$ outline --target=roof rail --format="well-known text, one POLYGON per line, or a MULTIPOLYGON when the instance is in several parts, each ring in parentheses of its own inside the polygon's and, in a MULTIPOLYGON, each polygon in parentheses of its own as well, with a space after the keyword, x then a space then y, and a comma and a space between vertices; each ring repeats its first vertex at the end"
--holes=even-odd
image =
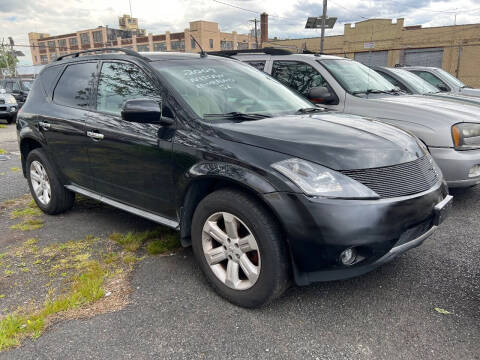
POLYGON ((231 50, 216 51, 208 52, 208 54, 220 56, 233 56, 239 54, 247 53, 248 54, 253 54, 257 53, 257 54, 280 55, 289 55, 293 54, 293 52, 289 50, 281 48, 266 47, 268 48, 256 49, 231 50))
POLYGON ((90 53, 94 53, 108 51, 115 51, 124 52, 125 54, 133 56, 144 60, 149 61, 149 59, 141 55, 137 52, 133 50, 129 49, 121 48, 116 48, 113 47, 109 48, 91 49, 77 52, 64 55, 57 57, 55 61, 59 61, 67 57, 77 57, 81 54, 90 53))

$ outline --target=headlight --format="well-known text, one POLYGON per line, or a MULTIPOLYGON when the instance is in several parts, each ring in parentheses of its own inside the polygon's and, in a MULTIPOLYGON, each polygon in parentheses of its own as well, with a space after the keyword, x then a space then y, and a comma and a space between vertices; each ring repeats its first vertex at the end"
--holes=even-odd
POLYGON ((331 198, 368 199, 378 199, 379 195, 367 187, 351 178, 340 173, 317 164, 296 158, 292 158, 272 164, 271 166, 295 183, 305 194, 312 196, 319 196, 331 198))
POLYGON ((452 136, 455 147, 458 150, 467 150, 480 148, 480 124, 474 123, 460 123, 452 126, 452 136))
POLYGON ((11 95, 7 97, 6 100, 6 104, 17 104, 16 99, 12 96, 11 95))

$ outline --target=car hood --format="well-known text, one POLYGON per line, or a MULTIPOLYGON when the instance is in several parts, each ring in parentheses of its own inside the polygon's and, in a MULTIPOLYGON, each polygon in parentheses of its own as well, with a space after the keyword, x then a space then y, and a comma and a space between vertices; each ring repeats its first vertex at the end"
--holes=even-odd
POLYGON ((480 97, 476 97, 463 95, 454 93, 435 93, 433 94, 428 94, 428 96, 444 100, 456 101, 464 103, 469 103, 475 105, 480 105, 480 97))
POLYGON ((443 99, 419 95, 402 95, 398 96, 387 96, 368 100, 373 107, 375 102, 382 104, 389 104, 391 109, 400 110, 405 116, 414 115, 413 121, 417 120, 425 120, 440 119, 450 125, 461 122, 480 122, 478 115, 480 109, 478 105, 451 101, 443 99), (395 107, 392 105, 398 105, 395 107))
POLYGON ((470 88, 461 88, 460 90, 460 94, 469 96, 480 97, 480 89, 470 88))
POLYGON ((264 148, 291 156, 311 161, 333 169, 340 170, 370 168, 387 166, 412 161, 424 155, 423 151, 418 144, 416 138, 397 128, 377 121, 352 115, 333 113, 306 115, 293 115, 262 119, 253 121, 233 122, 212 125, 220 136, 228 140, 264 148))

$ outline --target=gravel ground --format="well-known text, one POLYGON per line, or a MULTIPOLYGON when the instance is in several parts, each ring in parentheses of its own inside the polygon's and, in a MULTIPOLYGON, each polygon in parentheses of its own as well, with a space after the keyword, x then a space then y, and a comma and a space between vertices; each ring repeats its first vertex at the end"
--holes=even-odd
MULTIPOLYGON (((236 307, 215 295, 206 283, 195 263, 189 248, 167 257, 149 257, 138 265, 131 280, 134 291, 131 304, 122 310, 86 319, 60 322, 47 330, 39 339, 25 341, 22 347, 0 354, 0 359, 115 359, 122 358, 223 359, 227 358, 306 359, 480 359, 480 240, 480 187, 454 192, 455 202, 450 216, 437 232, 420 247, 412 250, 373 272, 354 279, 317 284, 307 287, 290 289, 282 298, 263 309, 247 310, 236 307), (453 314, 444 315, 434 311, 435 306, 447 310, 453 314)), ((114 231, 140 230, 155 226, 150 222, 106 206, 84 209, 77 207, 62 216, 46 217, 46 226, 33 234, 47 242, 64 241, 90 234, 101 236, 114 231)), ((17 154, 9 154, 10 159, 0 163, 0 201, 16 198, 29 190, 20 171, 10 170, 21 165, 17 154)), ((0 130, 0 148, 17 151, 13 126, 0 130)), ((0 253, 3 245, 0 240, 0 253)))

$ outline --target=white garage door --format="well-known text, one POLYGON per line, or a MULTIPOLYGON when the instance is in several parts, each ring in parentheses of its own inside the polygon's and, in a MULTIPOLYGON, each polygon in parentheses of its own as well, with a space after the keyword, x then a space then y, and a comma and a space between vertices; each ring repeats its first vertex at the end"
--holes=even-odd
POLYGON ((406 49, 404 55, 405 55, 404 60, 405 65, 410 66, 425 66, 442 67, 443 53, 443 48, 431 48, 429 49, 406 49))
POLYGON ((365 52, 355 53, 354 59, 357 61, 362 63, 367 66, 387 66, 388 64, 388 51, 373 51, 369 52, 365 52))

